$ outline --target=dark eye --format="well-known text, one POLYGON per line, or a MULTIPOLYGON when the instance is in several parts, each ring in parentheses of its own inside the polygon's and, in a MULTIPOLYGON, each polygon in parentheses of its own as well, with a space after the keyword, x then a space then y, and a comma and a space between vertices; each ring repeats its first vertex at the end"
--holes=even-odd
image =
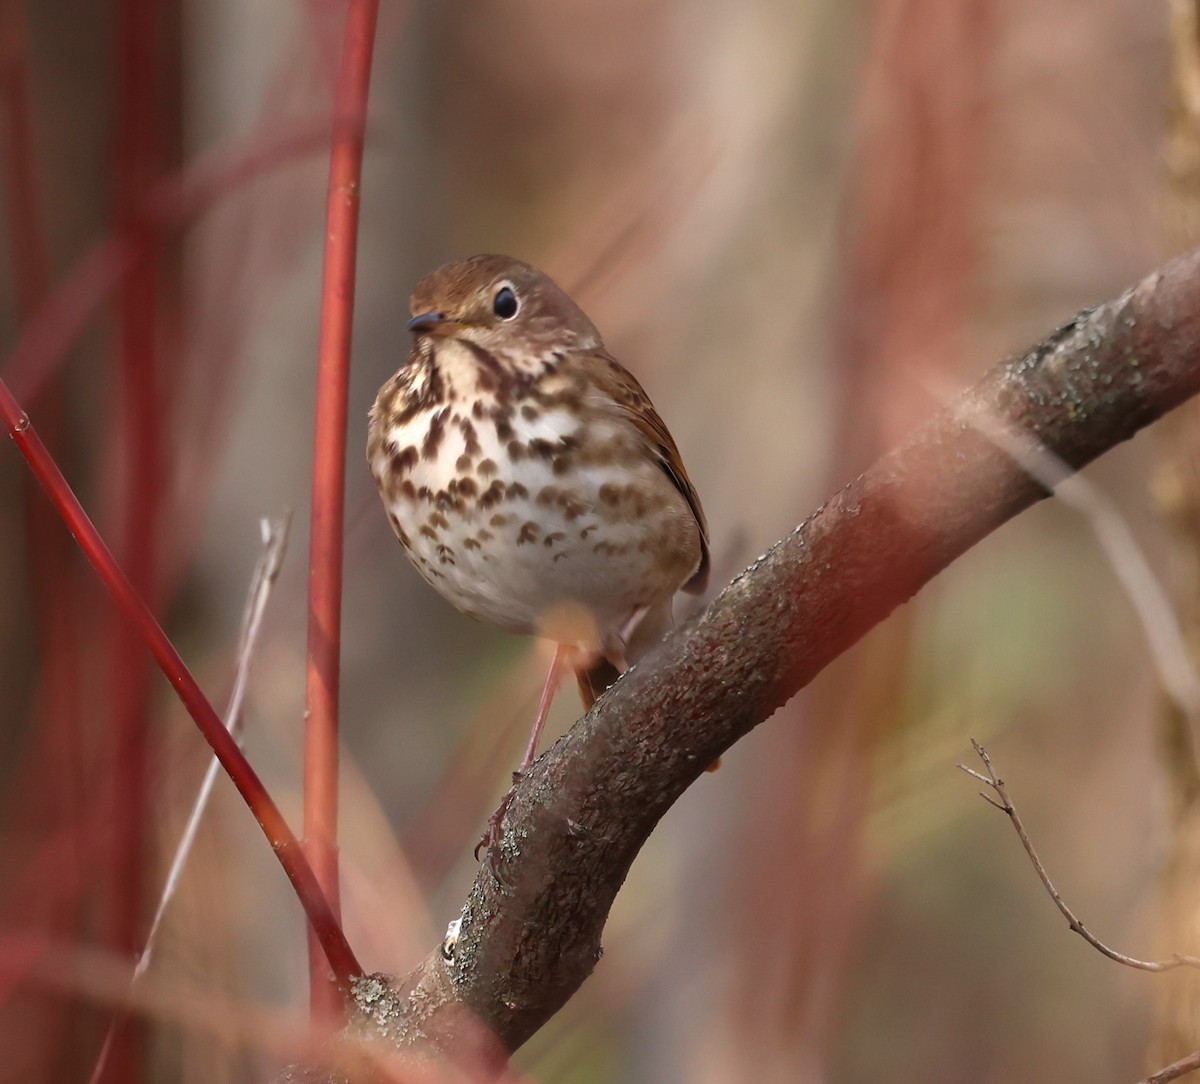
POLYGON ((493 310, 496 316, 505 320, 512 319, 517 314, 519 307, 518 299, 513 289, 509 286, 505 285, 498 290, 493 299, 493 310))

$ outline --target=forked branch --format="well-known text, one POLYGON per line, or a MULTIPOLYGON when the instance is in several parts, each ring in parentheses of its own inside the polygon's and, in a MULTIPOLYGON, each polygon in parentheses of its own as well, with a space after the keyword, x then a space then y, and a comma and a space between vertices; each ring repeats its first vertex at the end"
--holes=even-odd
POLYGON ((1111 948, 1092 934, 1066 903, 1052 882, 1009 795, 1003 780, 996 774, 990 756, 980 743, 971 738, 971 744, 984 766, 985 774, 960 763, 959 768, 992 790, 996 797, 980 791, 980 797, 1008 816, 1040 880, 1058 909, 1067 920, 1070 929, 1078 934, 1100 953, 1117 962, 1136 969, 1152 972, 1162 972, 1183 966, 1200 968, 1200 958, 1183 954, 1175 954, 1166 959, 1149 961, 1130 956, 1111 948))
POLYGON ((1156 1072, 1139 1084, 1167 1084, 1187 1074, 1200 1070, 1200 1049, 1156 1072))

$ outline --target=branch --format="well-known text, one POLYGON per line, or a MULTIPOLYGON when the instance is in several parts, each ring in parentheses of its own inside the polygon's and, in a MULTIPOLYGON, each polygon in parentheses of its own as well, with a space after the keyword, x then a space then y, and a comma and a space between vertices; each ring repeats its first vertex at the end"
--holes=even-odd
MULTIPOLYGON (((268 599, 282 566, 290 523, 289 513, 271 520, 260 519, 263 550, 253 573, 244 612, 237 651, 234 681, 224 717, 226 728, 240 743, 243 717, 242 712, 252 659, 254 655, 268 599)), ((131 987, 143 977, 150 967, 167 909, 174 898, 206 812, 220 771, 220 762, 214 757, 209 762, 173 856, 150 925, 135 963, 129 981, 131 987)), ((90 1078, 91 1083, 103 1080, 110 1052, 128 1017, 124 1011, 118 1011, 112 1019, 90 1078)))
POLYGON ((463 1051, 456 1037, 464 1017, 482 1021, 497 1037, 494 1049, 473 1052, 496 1069, 566 1002, 595 966, 608 910, 638 851, 663 814, 714 759, 774 711, 942 569, 1003 523, 1049 493, 989 436, 998 423, 1041 444, 1071 469, 1078 469, 1200 391, 1200 259, 1200 250, 1174 260, 1114 302, 1083 312, 1023 357, 1002 364, 834 497, 730 584, 699 618, 669 634, 654 659, 631 670, 530 769, 513 794, 496 865, 499 878, 482 866, 463 909, 460 934, 445 958, 439 949, 394 986, 382 1007, 379 981, 358 983, 367 1031, 372 1012, 387 1018, 388 1042, 402 1045, 429 1038, 453 1056, 463 1051))
POLYGON ((132 624, 257 820, 272 849, 291 882, 312 928, 316 931, 341 986, 347 987, 352 976, 361 975, 361 969, 297 840, 273 799, 206 697, 195 678, 146 603, 133 586, 63 476, 25 411, 0 377, 0 420, 126 619, 132 624))
POLYGON ((1200 1051, 1196 1051, 1156 1072, 1139 1084, 1166 1084, 1182 1076, 1200 1069, 1200 1051))
POLYGON ((1067 905, 1052 882, 1009 796, 1003 780, 996 775, 989 754, 977 740, 971 739, 972 746, 984 765, 986 775, 959 763, 959 768, 994 791, 999 801, 980 791, 980 797, 1008 816, 1039 878, 1058 909, 1067 920, 1070 928, 1106 957, 1132 968, 1152 972, 1161 972, 1184 966, 1200 969, 1200 958, 1178 953, 1164 960, 1147 961, 1132 957, 1112 949, 1093 935, 1067 905))
MULTIPOLYGON (((310 539, 304 759, 304 848, 335 916, 340 918, 339 863, 337 845, 340 677, 346 446, 352 321, 354 300, 365 119, 379 0, 351 0, 345 16, 340 67, 336 81, 334 119, 327 193, 325 243, 319 332, 310 539)), ((329 975, 322 944, 309 932, 310 1002, 314 1018, 343 1022, 342 991, 329 975)))

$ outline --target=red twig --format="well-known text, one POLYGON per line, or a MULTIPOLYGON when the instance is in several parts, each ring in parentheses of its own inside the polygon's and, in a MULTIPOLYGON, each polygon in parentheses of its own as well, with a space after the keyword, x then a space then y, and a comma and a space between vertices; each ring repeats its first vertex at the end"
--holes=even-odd
POLYGON ((99 307, 122 279, 130 263, 130 246, 125 239, 115 235, 97 244, 75 263, 23 326, 19 339, 5 362, 2 376, 16 395, 26 402, 34 401, 53 377, 71 347, 87 327, 99 307))
MULTIPOLYGON (((304 768, 304 835, 307 854, 336 915, 338 907, 338 862, 336 850, 340 644, 344 519, 344 482, 349 370, 364 132, 371 63, 379 0, 351 0, 346 16, 339 73, 337 77, 326 217, 326 245, 321 304, 310 540, 307 702, 304 768)), ((321 954, 310 938, 310 992, 313 1017, 335 1020, 342 1011, 341 999, 327 981, 321 954)))
MULTIPOLYGON (((16 395, 28 402, 38 395, 101 304, 129 272, 134 258, 130 238, 118 231, 94 244, 32 313, 5 365, 5 378, 16 395)), ((306 123, 283 133, 260 134, 230 147, 219 147, 195 160, 182 170, 159 180, 147 194, 140 215, 145 221, 163 228, 179 228, 208 210, 215 203, 271 171, 308 156, 317 147, 315 134, 306 123)), ((328 137, 322 132, 321 147, 328 137)))
MULTIPOLYGON (((159 344, 161 246, 159 230, 142 216, 141 205, 162 166, 163 97, 160 86, 162 5, 153 0, 121 0, 117 6, 117 125, 114 151, 115 217, 119 232, 130 239, 132 261, 118 291, 116 309, 122 413, 120 437, 125 479, 119 498, 121 564, 139 595, 154 606, 158 596, 162 491, 165 474, 162 415, 169 402, 162 386, 159 344)), ((113 785, 110 882, 111 907, 110 936, 115 951, 133 956, 141 937, 144 851, 149 810, 148 697, 150 670, 134 631, 121 624, 111 642, 111 727, 108 753, 113 785)), ((107 1079, 132 1082, 140 1079, 136 1050, 140 1043, 140 1033, 131 1020, 115 1037, 107 1079)))
MULTIPOLYGON (((68 936, 78 922, 80 877, 79 860, 82 833, 76 830, 80 777, 79 643, 78 634, 80 601, 76 588, 70 543, 31 477, 25 487, 26 532, 30 588, 39 659, 36 693, 27 732, 31 746, 37 742, 37 756, 10 798, 39 823, 52 828, 65 824, 71 842, 48 873, 53 882, 49 905, 30 908, 48 933, 68 936)), ((41 304, 50 291, 51 269, 46 211, 40 174, 31 90, 30 42, 25 9, 22 0, 4 0, 0 5, 0 128, 2 134, 6 224, 11 253, 17 314, 24 325, 41 304)), ((60 379, 47 384, 39 404, 45 428, 53 442, 62 444, 67 427, 64 390, 60 379)), ((59 1006, 45 1021, 48 1047, 65 1036, 65 1011, 59 1006)))
POLYGON ((297 840, 279 810, 148 607, 119 565, 75 496, 27 417, 5 383, 0 379, 0 415, 17 446, 111 594, 143 640, 258 821, 296 891, 309 922, 314 929, 340 987, 347 988, 351 979, 362 971, 297 840))

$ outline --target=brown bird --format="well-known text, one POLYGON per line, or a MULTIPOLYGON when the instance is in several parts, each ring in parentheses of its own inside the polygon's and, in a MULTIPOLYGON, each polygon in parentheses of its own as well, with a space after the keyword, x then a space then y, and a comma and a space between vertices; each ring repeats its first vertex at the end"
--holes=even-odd
MULTIPOLYGON (((513 632, 543 636, 558 645, 517 779, 531 764, 560 674, 566 666, 575 671, 586 709, 617 675, 644 655, 671 625, 674 592, 703 593, 710 567, 705 517, 674 440, 637 380, 609 354, 590 320, 555 282, 537 269, 507 256, 480 255, 447 264, 421 280, 411 298, 413 346, 406 363, 383 385, 370 412, 367 458, 393 529, 420 574, 459 611, 513 632)), ((487 840, 495 844, 508 798, 490 820, 487 840)))

